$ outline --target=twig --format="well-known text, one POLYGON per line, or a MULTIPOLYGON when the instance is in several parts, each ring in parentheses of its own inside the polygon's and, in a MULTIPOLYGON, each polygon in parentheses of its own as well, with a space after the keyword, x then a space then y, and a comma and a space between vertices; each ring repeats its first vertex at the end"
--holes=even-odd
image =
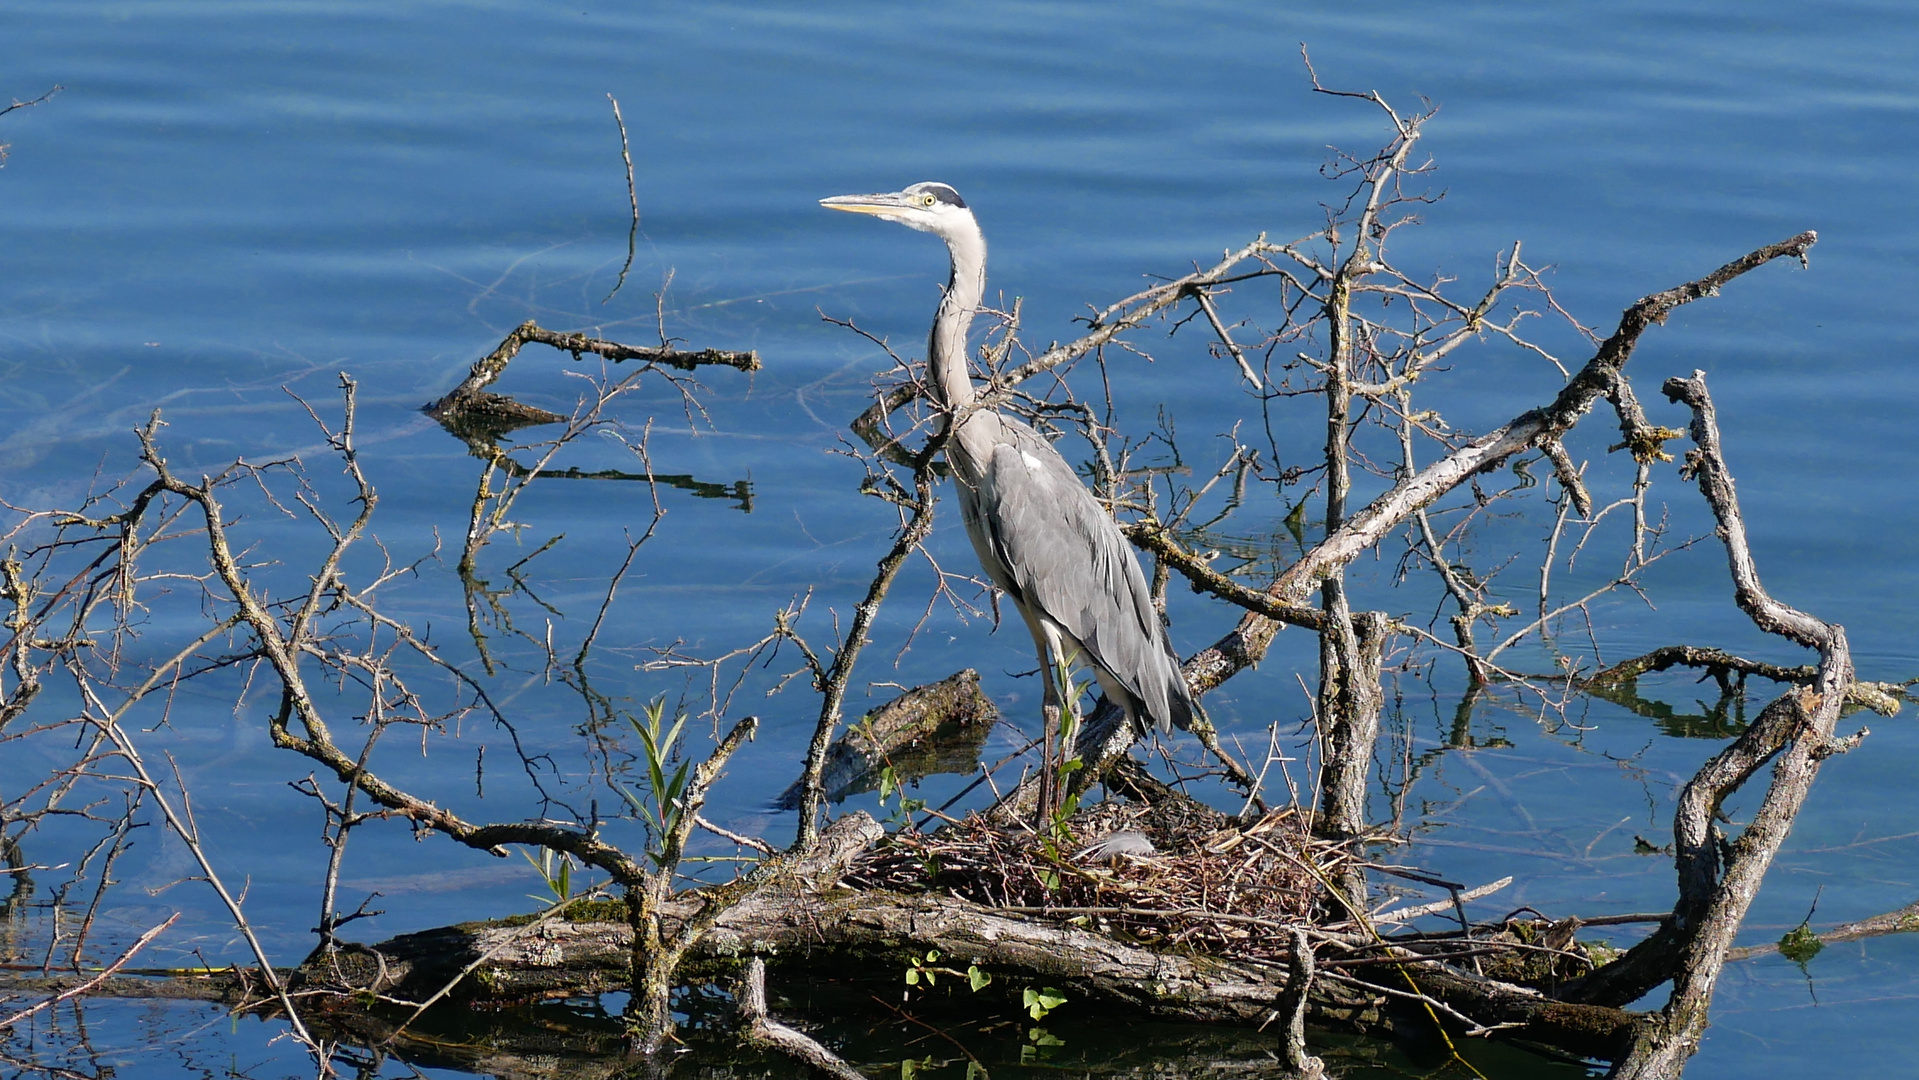
POLYGON ((0 1030, 4 1030, 25 1019, 53 1006, 87 993, 114 975, 151 941, 173 925, 182 916, 177 911, 160 924, 149 929, 113 963, 92 978, 53 997, 5 1018, 0 1018, 0 1030))
MULTIPOLYGON (((28 101, 15 100, 9 105, 0 109, 0 117, 18 109, 34 107, 44 103, 56 94, 65 88, 61 85, 56 85, 38 97, 28 101)), ((4 167, 8 154, 9 144, 0 141, 0 167, 4 167)))
POLYGON ((631 210, 631 220, 626 258, 614 287, 602 301, 604 306, 621 288, 634 260, 637 232, 640 222, 640 211, 638 206, 633 164, 626 129, 618 100, 611 93, 607 94, 620 134, 622 153, 631 210))
MULTIPOLYGON (((1919 902, 1894 911, 1843 924, 1815 935, 1822 946, 1866 938, 1919 931, 1919 902)), ((1781 951, 1777 940, 1729 949, 1726 958, 1729 962, 1767 955, 1781 951)))
POLYGON ((764 841, 733 832, 713 823, 702 816, 696 814, 693 819, 696 825, 737 845, 755 850, 767 855, 777 854, 777 849, 764 841))
POLYGON ((1425 916, 1455 910, 1460 902, 1479 899, 1503 889, 1512 883, 1514 877, 1508 876, 1488 884, 1458 891, 1456 895, 1444 900, 1398 908, 1371 917, 1374 923, 1403 923, 1425 916))

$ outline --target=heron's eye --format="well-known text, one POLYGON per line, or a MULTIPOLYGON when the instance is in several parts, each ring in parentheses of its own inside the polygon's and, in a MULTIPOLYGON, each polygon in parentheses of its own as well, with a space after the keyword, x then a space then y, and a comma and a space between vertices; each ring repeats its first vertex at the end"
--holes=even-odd
POLYGON ((920 201, 923 206, 930 208, 937 204, 938 199, 933 193, 925 193, 920 196, 920 201))

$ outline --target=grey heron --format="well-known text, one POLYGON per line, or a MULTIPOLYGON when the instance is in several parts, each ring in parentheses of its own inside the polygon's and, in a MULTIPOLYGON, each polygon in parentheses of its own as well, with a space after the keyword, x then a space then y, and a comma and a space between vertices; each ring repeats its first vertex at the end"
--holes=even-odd
POLYGON ((893 193, 835 196, 820 201, 828 209, 868 214, 941 237, 950 253, 951 275, 932 325, 928 348, 930 379, 940 409, 956 424, 946 448, 966 532, 987 575, 1013 602, 1026 623, 1038 653, 1049 718, 1063 705, 1053 672, 1090 665, 1105 696, 1122 707, 1137 730, 1187 728, 1200 710, 1181 672, 1135 554, 1114 521, 1052 444, 1027 424, 990 408, 979 407, 967 366, 968 332, 984 295, 986 244, 972 210, 949 184, 924 181, 893 193))

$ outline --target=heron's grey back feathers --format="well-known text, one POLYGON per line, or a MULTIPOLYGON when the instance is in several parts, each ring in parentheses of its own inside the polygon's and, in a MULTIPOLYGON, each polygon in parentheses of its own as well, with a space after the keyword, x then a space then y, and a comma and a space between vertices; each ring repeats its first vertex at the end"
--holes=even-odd
POLYGON ((1096 666, 1132 700, 1119 701, 1142 727, 1189 728, 1196 707, 1167 639, 1136 556, 1110 516, 1051 443, 1025 423, 999 414, 979 413, 966 422, 997 426, 989 460, 961 469, 963 519, 989 577, 1017 603, 1052 621, 1078 642, 1087 655, 1080 659, 1096 666))

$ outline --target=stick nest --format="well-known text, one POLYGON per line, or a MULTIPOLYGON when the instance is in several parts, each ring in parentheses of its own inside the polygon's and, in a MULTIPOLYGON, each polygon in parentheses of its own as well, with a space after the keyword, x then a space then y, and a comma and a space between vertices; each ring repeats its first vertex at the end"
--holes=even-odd
POLYGON ((993 908, 1058 917, 1145 945, 1174 946, 1242 959, 1283 959, 1289 951, 1288 936, 1275 930, 1314 923, 1327 896, 1324 882, 1337 879, 1348 858, 1342 847, 1311 836, 1306 817, 1290 807, 1246 824, 1195 802, 1176 800, 1145 805, 1110 801, 1077 813, 1050 836, 1002 826, 975 815, 931 833, 901 831, 857 862, 844 881, 858 888, 904 892, 942 892, 993 908), (1120 856, 1100 861, 1085 853, 1104 839, 1121 830, 1144 833, 1158 853, 1143 857, 1120 856))

